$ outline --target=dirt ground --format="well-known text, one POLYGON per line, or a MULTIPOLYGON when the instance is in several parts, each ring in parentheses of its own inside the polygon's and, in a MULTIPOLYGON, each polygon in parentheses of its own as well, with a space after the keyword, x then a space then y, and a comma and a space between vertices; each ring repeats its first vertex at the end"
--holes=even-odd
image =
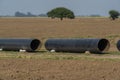
MULTIPOLYGON (((0 37, 3 38, 37 38, 41 40, 44 43, 45 40, 49 38, 106 38, 110 40, 111 44, 110 52, 111 51, 118 51, 115 46, 118 39, 119 41, 120 37, 120 19, 113 21, 109 20, 109 18, 82 18, 72 19, 74 20, 64 19, 65 20, 61 21, 58 19, 38 18, 0 18, 0 37)), ((15 59, 17 58, 10 59, 12 58, 4 59, 0 58, 0 80, 120 80, 120 67, 119 69, 120 64, 120 60, 115 61, 93 60, 89 60, 85 59, 81 60, 52 60, 44 59, 46 60, 36 59, 15 59)), ((43 46, 41 50, 45 50, 43 46)))
POLYGON ((120 78, 120 70, 119 65, 120 67, 120 61, 115 61, 117 62, 111 61, 101 61, 83 60, 48 60, 30 59, 0 59, 0 80, 119 80, 120 78))

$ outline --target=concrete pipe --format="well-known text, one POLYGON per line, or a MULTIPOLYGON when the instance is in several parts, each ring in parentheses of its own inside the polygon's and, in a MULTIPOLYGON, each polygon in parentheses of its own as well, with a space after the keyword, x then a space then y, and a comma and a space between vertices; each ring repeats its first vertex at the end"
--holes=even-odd
POLYGON ((45 43, 45 48, 50 51, 53 50, 55 50, 57 52, 78 52, 83 53, 87 51, 94 53, 101 53, 107 51, 109 49, 110 45, 109 41, 106 39, 48 39, 45 43))

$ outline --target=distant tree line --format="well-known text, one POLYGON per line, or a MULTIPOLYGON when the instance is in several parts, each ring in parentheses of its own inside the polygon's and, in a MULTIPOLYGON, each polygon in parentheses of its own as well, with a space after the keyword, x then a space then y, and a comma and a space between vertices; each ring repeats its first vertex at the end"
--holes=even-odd
POLYGON ((76 17, 103 17, 101 15, 97 14, 93 14, 89 15, 76 15, 76 17))
POLYGON ((17 11, 16 13, 15 11, 15 17, 40 17, 38 16, 43 17, 48 17, 46 16, 48 15, 44 14, 35 15, 30 12, 27 12, 27 14, 17 11))
MULTIPOLYGON (((68 9, 64 7, 59 7, 52 9, 45 14, 43 14, 35 15, 30 12, 25 13, 19 12, 20 11, 15 12, 15 17, 40 17, 38 16, 43 17, 51 17, 52 19, 56 18, 60 18, 58 19, 63 20, 63 18, 65 18, 74 19, 75 17, 74 12, 69 9, 68 9)), ((118 18, 119 18, 120 14, 118 11, 114 10, 111 10, 107 13, 109 13, 110 19, 114 20, 118 18)), ((101 16, 97 14, 92 14, 94 15, 90 15, 87 17, 101 17, 101 16)), ((86 17, 85 15, 84 17, 86 17)))

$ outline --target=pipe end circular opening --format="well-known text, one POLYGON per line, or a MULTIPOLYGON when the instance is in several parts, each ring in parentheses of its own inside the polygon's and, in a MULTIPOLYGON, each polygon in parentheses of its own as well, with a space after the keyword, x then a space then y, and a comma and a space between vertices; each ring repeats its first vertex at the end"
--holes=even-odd
POLYGON ((120 39, 117 43, 117 48, 120 52, 120 39))
POLYGON ((33 51, 37 49, 39 48, 37 47, 39 47, 41 43, 40 40, 36 39, 32 40, 32 41, 30 46, 33 51))
POLYGON ((98 44, 98 49, 101 51, 108 51, 108 48, 109 50, 110 45, 109 41, 106 39, 101 39, 98 44))

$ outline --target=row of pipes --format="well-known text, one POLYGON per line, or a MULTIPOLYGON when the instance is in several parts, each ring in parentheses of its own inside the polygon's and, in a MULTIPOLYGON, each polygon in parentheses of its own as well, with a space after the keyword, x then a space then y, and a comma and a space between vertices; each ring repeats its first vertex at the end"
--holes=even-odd
MULTIPOLYGON (((73 39, 50 39, 46 40, 45 45, 44 45, 47 50, 49 51, 64 52, 70 52, 83 53, 87 51, 94 53, 103 53, 107 51, 108 51, 109 47, 110 49, 110 44, 109 40, 101 38, 100 40, 100 38, 96 38, 84 39, 75 38, 73 39)), ((30 39, 32 38, 22 39, 19 38, 15 39, 6 38, 4 39, 0 39, 0 50, 6 50, 17 51, 24 50, 29 52, 38 50, 41 46, 42 44, 40 40, 38 39, 30 39)), ((117 43, 117 47, 119 51, 120 49, 120 39, 117 43)))

